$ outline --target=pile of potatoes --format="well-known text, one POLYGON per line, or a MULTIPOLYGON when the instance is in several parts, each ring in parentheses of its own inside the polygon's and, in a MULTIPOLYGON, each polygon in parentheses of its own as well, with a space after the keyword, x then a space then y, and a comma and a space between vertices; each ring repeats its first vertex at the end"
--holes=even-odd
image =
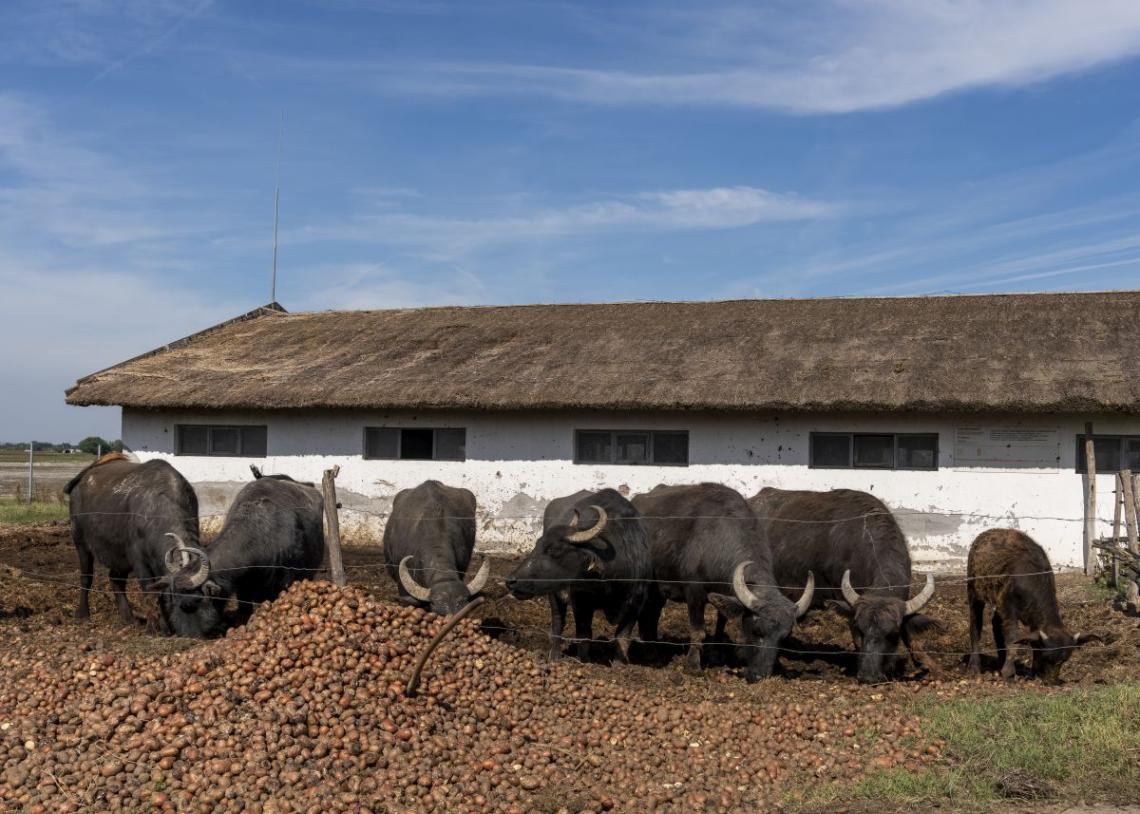
POLYGON ((433 654, 416 698, 405 697, 404 687, 416 659, 443 620, 418 609, 375 601, 359 591, 310 581, 296 584, 227 638, 172 655, 136 657, 77 643, 50 649, 40 637, 16 635, 0 654, 0 808, 37 812, 146 810, 190 812, 391 811, 724 811, 768 809, 805 782, 846 781, 877 767, 929 764, 942 746, 923 738, 918 720, 865 693, 839 697, 829 685, 802 689, 795 703, 738 697, 693 698, 686 685, 664 690, 619 685, 621 670, 602 680, 572 663, 550 664, 480 633, 477 621, 464 619, 433 654))

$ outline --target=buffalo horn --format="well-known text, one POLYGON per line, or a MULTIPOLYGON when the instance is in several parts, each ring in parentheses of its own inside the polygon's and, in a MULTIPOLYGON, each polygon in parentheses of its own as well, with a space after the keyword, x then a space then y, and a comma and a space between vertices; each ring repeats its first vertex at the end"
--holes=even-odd
POLYGON ((809 570, 805 588, 799 599, 795 604, 796 616, 798 618, 803 616, 811 606, 814 593, 815 581, 813 572, 809 570))
POLYGON ((858 602, 860 598, 859 594, 855 591, 851 584, 849 569, 844 572, 841 583, 841 591, 845 600, 849 605, 853 606, 858 602))
POLYGON ((399 566, 399 573, 400 581, 406 591, 414 598, 421 601, 428 601, 430 598, 430 591, 415 581, 410 572, 408 565, 408 561, 412 559, 412 555, 408 555, 401 560, 399 566))
POLYGON ((603 531, 608 520, 607 512, 600 506, 591 504, 590 508, 594 510, 598 515, 598 519, 595 525, 588 529, 578 530, 578 523, 579 515, 575 510, 575 513, 569 528, 576 530, 564 538, 569 542, 578 543, 587 542, 595 538, 603 531))
POLYGON ((752 564, 750 560, 739 563, 733 574, 733 586, 734 592, 738 600, 747 608, 753 608, 759 604, 759 599, 752 592, 747 585, 745 577, 745 569, 752 564))
POLYGON ((490 575, 490 562, 488 558, 484 557, 476 574, 472 580, 466 586, 469 594, 473 596, 479 593, 485 587, 490 575))
POLYGON ((928 573, 925 586, 919 594, 907 601, 905 609, 906 614, 914 614, 921 610, 932 598, 935 588, 933 574, 928 573))
POLYGON ((165 535, 171 537, 175 540, 175 547, 167 551, 164 560, 168 571, 177 578, 176 584, 180 589, 193 590, 199 588, 208 580, 210 571, 210 563, 207 553, 199 548, 187 546, 178 535, 171 533, 165 535), (193 563, 194 567, 193 572, 187 573, 193 563))

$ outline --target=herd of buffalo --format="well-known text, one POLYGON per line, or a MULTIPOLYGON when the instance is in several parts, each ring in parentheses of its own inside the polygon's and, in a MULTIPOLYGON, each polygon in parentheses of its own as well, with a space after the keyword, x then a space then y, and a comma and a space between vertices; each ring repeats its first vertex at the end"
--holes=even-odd
MULTIPOLYGON (((659 618, 667 601, 685 603, 689 621, 688 669, 700 670, 708 602, 718 611, 714 641, 724 641, 727 621, 738 620, 747 681, 771 675, 781 643, 809 609, 827 607, 847 617, 854 642, 860 682, 881 682, 899 665, 900 642, 920 668, 935 669, 916 637, 936 622, 921 613, 936 589, 931 574, 918 594, 910 598, 911 562, 904 535, 886 505, 867 493, 845 489, 817 492, 765 488, 749 500, 726 486, 709 484, 661 486, 628 499, 614 489, 578 493, 551 501, 544 512, 542 536, 505 581, 515 598, 547 597, 551 608, 551 658, 562 656, 566 607, 572 608, 580 657, 591 639, 594 613, 600 610, 614 627, 618 657, 627 662, 636 624, 641 642, 657 643, 659 618)), ((122 619, 133 620, 125 583, 131 573, 157 604, 150 621, 159 631, 206 638, 244 621, 258 603, 272 599, 295 580, 311 578, 320 571, 325 551, 322 493, 311 484, 259 472, 237 495, 217 536, 207 548, 200 543, 197 498, 191 485, 169 464, 158 459, 140 463, 112 453, 83 470, 67 486, 73 537, 79 559, 81 589, 77 617, 86 618, 95 559, 107 567, 122 619)), ((1004 677, 1015 675, 1011 644, 1031 647, 1034 673, 1052 682, 1075 648, 1098 637, 1068 632, 1060 619, 1051 564, 1041 547, 1020 531, 994 528, 979 535, 969 551, 967 580, 970 611, 970 670, 980 670, 980 638, 986 604, 993 605, 993 632, 1004 677)), ((460 609, 485 587, 491 570, 485 558, 474 577, 465 581, 475 542, 476 501, 471 491, 430 481, 396 494, 383 538, 384 561, 402 600, 447 615, 460 609)))

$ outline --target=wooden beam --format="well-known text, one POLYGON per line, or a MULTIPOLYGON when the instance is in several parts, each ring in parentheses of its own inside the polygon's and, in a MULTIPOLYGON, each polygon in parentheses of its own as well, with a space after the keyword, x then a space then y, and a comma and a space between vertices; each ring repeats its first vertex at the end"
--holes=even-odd
MULTIPOLYGON (((1124 491, 1123 482, 1123 472, 1118 472, 1116 476, 1116 484, 1114 492, 1114 517, 1112 539, 1114 546, 1120 538, 1121 518, 1124 491)), ((1111 566, 1111 584, 1113 588, 1119 588, 1119 560, 1113 556, 1111 566)))
POLYGON ((339 473, 339 465, 323 472, 322 486, 326 524, 326 544, 328 552, 330 574, 333 581, 338 587, 344 587, 347 583, 343 562, 340 542, 338 508, 335 483, 335 479, 339 473))
POLYGON ((1085 573, 1089 576, 1095 575, 1095 558, 1093 554, 1093 543, 1096 537, 1096 474, 1095 447, 1092 422, 1086 422, 1085 427, 1085 444, 1087 479, 1085 507, 1084 554, 1085 573))
MULTIPOLYGON (((1140 532, 1137 527, 1137 518, 1140 513, 1140 506, 1137 502, 1137 498, 1140 497, 1137 493, 1140 488, 1140 476, 1133 476, 1130 471, 1126 470, 1121 474, 1125 485, 1123 497, 1125 502, 1125 515, 1128 521, 1128 550, 1133 557, 1133 561, 1137 561, 1137 556, 1140 552, 1140 545, 1138 539, 1140 532)), ((1135 581, 1130 581, 1125 592, 1125 598, 1135 606, 1140 598, 1140 590, 1135 581)))

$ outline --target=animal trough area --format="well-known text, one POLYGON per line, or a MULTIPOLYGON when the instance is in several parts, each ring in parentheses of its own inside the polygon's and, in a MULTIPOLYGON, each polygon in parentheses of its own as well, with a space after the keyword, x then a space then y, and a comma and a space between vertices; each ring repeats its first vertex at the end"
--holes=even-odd
MULTIPOLYGON (((926 611, 941 624, 924 639, 937 672, 908 669, 884 684, 859 685, 846 621, 836 613, 812 612, 783 647, 774 677, 749 685, 731 647, 705 646, 701 673, 685 670, 688 619, 682 605, 668 605, 660 623, 660 646, 633 642, 630 664, 617 663, 612 627, 599 623, 584 660, 548 661, 549 613, 546 602, 509 599, 502 585, 518 560, 495 559, 484 602, 446 636, 427 660, 414 697, 407 690, 412 671, 445 618, 397 602, 397 590, 376 547, 349 547, 343 553, 348 587, 320 580, 297 583, 255 611, 248 623, 211 642, 156 635, 119 621, 115 600, 101 574, 92 593, 90 622, 73 621, 76 578, 69 528, 61 523, 0 527, 0 626, 6 643, 0 659, 0 807, 20 812, 115 811, 385 811, 525 812, 829 810, 874 778, 902 773, 920 778, 960 770, 954 748, 928 714, 934 704, 1017 703, 1029 697, 1069 697, 1134 680, 1140 661, 1140 631, 1080 574, 1059 575, 1058 592, 1067 624, 1103 632, 1106 644, 1079 649, 1065 668, 1065 684, 1050 688, 1026 676, 1024 663, 1015 682, 1001 680, 991 655, 980 677, 966 669, 968 625, 964 577, 944 576, 926 611)), ((1056 781, 1012 778, 1007 796, 1018 801, 1059 793, 1056 781)), ((132 582, 129 597, 137 610, 147 602, 132 582)), ((1127 792, 1105 788, 1109 800, 1125 801, 1127 792)), ((879 801, 868 801, 865 811, 885 810, 879 801)))

